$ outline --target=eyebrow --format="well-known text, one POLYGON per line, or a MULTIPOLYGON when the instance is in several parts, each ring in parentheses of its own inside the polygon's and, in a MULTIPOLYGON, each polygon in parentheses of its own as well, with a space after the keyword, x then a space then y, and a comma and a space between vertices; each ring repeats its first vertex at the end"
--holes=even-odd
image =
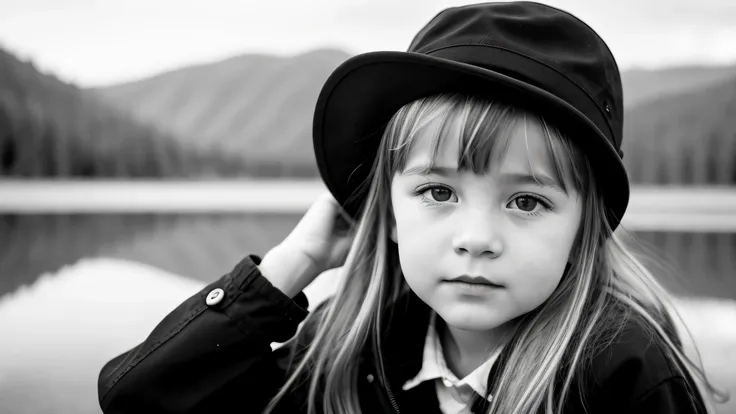
POLYGON ((567 195, 566 189, 555 179, 544 173, 534 173, 534 174, 523 172, 525 173, 516 173, 502 174, 502 181, 518 184, 530 184, 543 187, 547 187, 567 195))
POLYGON ((448 176, 453 175, 458 173, 458 169, 456 168, 438 166, 421 165, 406 169, 400 173, 404 176, 413 175, 433 175, 448 176))
MULTIPOLYGON (((518 173, 508 173, 502 174, 501 179, 503 182, 522 185, 529 184, 549 188, 567 195, 566 189, 555 179, 544 173, 536 173, 520 172, 518 173)), ((401 176, 417 175, 436 175, 446 177, 457 174, 458 170, 457 168, 437 166, 421 165, 403 170, 405 171, 401 172, 401 176)))

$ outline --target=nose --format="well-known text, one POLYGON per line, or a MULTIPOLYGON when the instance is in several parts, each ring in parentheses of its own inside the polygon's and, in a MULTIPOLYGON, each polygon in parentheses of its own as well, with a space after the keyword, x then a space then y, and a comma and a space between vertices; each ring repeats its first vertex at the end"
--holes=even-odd
POLYGON ((464 217, 464 224, 457 226, 458 229, 453 240, 453 247, 456 254, 461 255, 468 255, 472 257, 478 257, 495 258, 499 256, 503 253, 503 244, 499 234, 497 226, 495 226, 488 210, 481 213, 483 214, 474 214, 464 217))

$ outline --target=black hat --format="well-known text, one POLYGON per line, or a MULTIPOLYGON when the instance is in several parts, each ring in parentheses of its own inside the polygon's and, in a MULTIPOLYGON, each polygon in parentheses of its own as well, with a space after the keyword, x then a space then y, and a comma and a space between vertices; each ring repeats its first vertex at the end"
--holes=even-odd
POLYGON ((348 59, 333 72, 324 85, 316 103, 313 127, 314 150, 321 177, 336 199, 352 217, 356 217, 364 201, 363 197, 355 198, 353 193, 363 184, 369 173, 387 122, 403 106, 419 98, 450 92, 471 94, 505 102, 538 112, 569 136, 589 159, 610 212, 611 225, 615 228, 625 212, 629 198, 629 181, 622 162, 623 96, 619 70, 611 52, 602 39, 585 23, 568 13, 552 7, 532 2, 504 2, 479 4, 446 9, 434 17, 416 36, 406 52, 383 51, 361 54, 348 59))

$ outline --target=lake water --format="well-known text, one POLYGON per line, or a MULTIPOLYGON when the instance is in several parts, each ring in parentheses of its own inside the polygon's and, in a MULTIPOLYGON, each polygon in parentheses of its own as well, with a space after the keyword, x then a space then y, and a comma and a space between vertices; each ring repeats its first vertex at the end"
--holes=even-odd
MULTIPOLYGON (((0 413, 99 413, 96 394, 96 375, 106 361, 141 341, 160 319, 180 302, 229 270, 246 253, 262 254, 282 239, 299 220, 295 214, 84 215, 40 215, 20 216, 0 215, 0 357, 0 413)), ((701 348, 706 368, 736 395, 736 325, 736 280, 733 273, 736 263, 736 237, 732 234, 640 233, 639 238, 674 260, 676 273, 659 271, 661 280, 681 297, 678 306, 701 348)), ((331 283, 323 280, 309 288, 308 295, 315 302, 328 294, 331 283)), ((724 408, 720 413, 736 413, 733 403, 724 408)))

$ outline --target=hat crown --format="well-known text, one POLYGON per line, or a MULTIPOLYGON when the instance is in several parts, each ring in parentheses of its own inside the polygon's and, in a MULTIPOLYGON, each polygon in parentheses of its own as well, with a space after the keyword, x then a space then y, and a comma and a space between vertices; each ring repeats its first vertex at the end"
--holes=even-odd
POLYGON ((512 3, 485 3, 447 9, 437 14, 415 37, 407 51, 446 58, 496 71, 524 81, 558 95, 586 94, 596 108, 587 111, 615 148, 620 151, 623 125, 623 94, 619 70, 613 55, 605 43, 593 29, 571 14, 549 6, 532 2, 516 2, 512 3), (555 82, 550 76, 563 76, 568 79, 566 92, 555 91, 555 86, 564 82, 555 82), (496 59, 498 53, 517 55, 515 59, 496 59), (527 68, 522 63, 526 60, 533 60, 537 63, 527 68), (546 66, 551 73, 546 74, 540 72, 540 66, 546 66), (570 84, 576 85, 580 91, 570 91, 570 84))

